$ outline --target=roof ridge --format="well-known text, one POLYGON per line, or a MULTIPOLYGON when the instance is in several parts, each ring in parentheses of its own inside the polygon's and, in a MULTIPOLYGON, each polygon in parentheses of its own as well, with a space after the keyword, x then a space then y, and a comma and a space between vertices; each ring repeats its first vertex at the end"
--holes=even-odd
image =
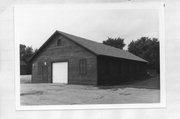
MULTIPOLYGON (((60 34, 61 33, 69 35, 83 39, 88 41, 91 42, 97 43, 104 46, 114 49, 123 51, 130 52, 122 49, 121 49, 108 45, 92 40, 89 40, 89 39, 78 36, 67 33, 57 30, 60 34)), ((68 37, 68 36, 67 35, 67 37, 68 37)))
MULTIPOLYGON (((121 49, 111 46, 101 43, 96 41, 90 40, 86 38, 81 37, 67 33, 57 30, 56 29, 57 32, 63 35, 64 35, 70 39, 76 42, 78 42, 74 40, 68 37, 68 36, 75 37, 81 39, 82 39, 89 42, 98 44, 99 45, 107 48, 111 50, 115 50, 120 52, 123 53, 127 53, 127 55, 130 55, 137 58, 136 60, 140 59, 138 60, 141 61, 147 62, 147 61, 133 54, 128 51, 121 49)), ((86 48, 88 49, 97 54, 99 53, 95 52, 91 49, 87 47, 86 48)), ((134 60, 136 59, 125 58, 124 59, 134 60)), ((82 45, 84 44, 78 43, 82 45)), ((122 56, 121 58, 123 58, 122 56)))

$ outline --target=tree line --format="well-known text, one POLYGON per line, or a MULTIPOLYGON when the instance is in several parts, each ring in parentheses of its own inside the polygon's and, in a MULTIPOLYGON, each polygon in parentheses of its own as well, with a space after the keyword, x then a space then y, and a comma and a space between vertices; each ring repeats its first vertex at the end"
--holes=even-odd
MULTIPOLYGON (((160 55, 159 42, 157 38, 142 37, 136 40, 132 40, 128 45, 128 47, 127 51, 146 60, 148 61, 148 68, 151 69, 155 69, 157 72, 158 74, 160 71, 160 55)), ((103 41, 103 44, 115 47, 121 49, 123 49, 124 48, 126 44, 124 43, 124 39, 119 37, 117 38, 108 38, 107 40, 103 41)))
POLYGON ((20 45, 20 60, 25 62, 28 63, 30 59, 34 54, 34 53, 38 51, 38 49, 33 49, 32 46, 28 46, 21 44, 20 45))

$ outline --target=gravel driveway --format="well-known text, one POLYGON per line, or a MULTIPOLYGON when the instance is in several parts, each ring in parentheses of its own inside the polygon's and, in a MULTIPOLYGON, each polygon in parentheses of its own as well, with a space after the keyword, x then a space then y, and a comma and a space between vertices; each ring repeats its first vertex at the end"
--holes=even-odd
POLYGON ((150 79, 147 81, 143 81, 132 84, 117 86, 113 86, 99 87, 83 85, 74 85, 52 84, 43 83, 39 84, 33 84, 29 83, 30 76, 23 76, 25 77, 21 77, 21 105, 51 105, 72 104, 117 104, 138 103, 158 103, 160 99, 160 90, 157 88, 152 87, 148 88, 142 87, 149 82, 148 85, 149 85, 153 82, 153 86, 156 84, 152 81, 156 80, 158 79, 150 79))

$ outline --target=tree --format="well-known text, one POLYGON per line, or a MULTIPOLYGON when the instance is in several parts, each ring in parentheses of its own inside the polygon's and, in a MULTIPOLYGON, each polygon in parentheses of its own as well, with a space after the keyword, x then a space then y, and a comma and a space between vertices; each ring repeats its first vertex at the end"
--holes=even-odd
POLYGON ((24 59, 25 51, 26 46, 21 44, 20 45, 20 59, 23 60, 24 59))
POLYGON ((119 37, 117 38, 113 38, 107 37, 109 38, 105 41, 103 41, 103 44, 115 47, 116 48, 123 49, 125 45, 124 41, 125 40, 119 37))
POLYGON ((34 50, 33 49, 31 46, 27 46, 20 44, 20 59, 26 62, 30 61, 29 60, 37 50, 38 49, 34 50))
POLYGON ((159 58, 160 60, 159 51, 159 42, 157 38, 151 38, 145 37, 141 37, 141 38, 135 41, 132 41, 128 46, 128 51, 148 61, 149 63, 148 62, 148 67, 152 69, 156 69, 159 73, 160 65, 160 63, 159 58))

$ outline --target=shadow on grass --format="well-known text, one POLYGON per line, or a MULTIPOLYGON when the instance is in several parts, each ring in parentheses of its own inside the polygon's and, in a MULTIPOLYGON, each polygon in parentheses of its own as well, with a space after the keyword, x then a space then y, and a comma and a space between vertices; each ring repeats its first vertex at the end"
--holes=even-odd
POLYGON ((43 91, 30 91, 32 92, 25 93, 21 93, 20 96, 31 95, 42 95, 43 93, 43 91))
POLYGON ((102 86, 98 86, 99 89, 109 89, 118 90, 118 88, 137 88, 152 89, 160 89, 160 77, 158 76, 155 76, 151 77, 146 78, 148 79, 142 80, 138 80, 136 81, 123 83, 122 85, 118 85, 108 86, 110 85, 102 86))

